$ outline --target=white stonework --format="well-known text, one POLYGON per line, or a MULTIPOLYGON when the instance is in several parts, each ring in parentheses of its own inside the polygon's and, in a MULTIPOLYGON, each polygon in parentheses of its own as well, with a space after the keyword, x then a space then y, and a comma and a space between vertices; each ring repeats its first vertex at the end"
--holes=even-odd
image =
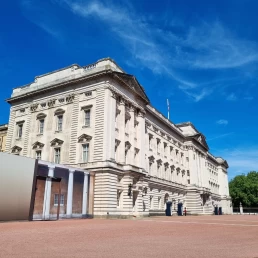
POLYGON ((113 60, 107 58, 85 67, 75 65, 40 76, 36 77, 33 83, 14 89, 11 97, 8 101, 11 105, 8 133, 6 143, 6 151, 29 157, 38 157, 43 160, 55 162, 87 170, 95 181, 91 184, 94 188, 93 216, 146 216, 154 214, 164 214, 167 200, 172 202, 172 214, 176 213, 178 203, 182 203, 189 213, 196 214, 212 214, 215 206, 222 207, 223 213, 231 213, 231 200, 229 196, 227 172, 227 162, 221 158, 217 158, 211 155, 204 136, 190 123, 174 124, 151 106, 144 90, 135 77, 125 73, 113 60))

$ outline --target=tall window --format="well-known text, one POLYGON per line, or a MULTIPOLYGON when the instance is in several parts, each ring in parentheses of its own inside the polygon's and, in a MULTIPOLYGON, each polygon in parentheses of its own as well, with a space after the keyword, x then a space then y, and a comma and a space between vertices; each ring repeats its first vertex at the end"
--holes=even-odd
POLYGON ((21 138, 23 133, 23 124, 18 124, 17 127, 17 134, 18 138, 21 138))
POLYGON ((54 163, 55 163, 59 164, 60 162, 60 157, 61 149, 59 148, 55 148, 54 151, 54 163))
POLYGON ((89 144, 83 144, 82 147, 82 161, 84 162, 88 162, 89 154, 89 144))
POLYGON ((45 123, 44 119, 40 119, 42 120, 39 120, 39 133, 42 134, 43 134, 44 128, 44 121, 45 123))
POLYGON ((83 111, 85 112, 84 116, 85 114, 85 120, 84 118, 85 122, 84 120, 84 125, 88 127, 90 126, 90 109, 83 111))
POLYGON ((37 159, 41 160, 42 152, 41 150, 37 151, 36 152, 36 159, 37 159))
MULTIPOLYGON (((54 194, 54 206, 58 206, 58 201, 59 197, 58 199, 59 195, 60 194, 54 194)), ((60 197, 60 206, 64 206, 64 194, 61 194, 60 197)))
POLYGON ((62 131, 63 123, 63 115, 58 115, 57 118, 57 131, 62 131))

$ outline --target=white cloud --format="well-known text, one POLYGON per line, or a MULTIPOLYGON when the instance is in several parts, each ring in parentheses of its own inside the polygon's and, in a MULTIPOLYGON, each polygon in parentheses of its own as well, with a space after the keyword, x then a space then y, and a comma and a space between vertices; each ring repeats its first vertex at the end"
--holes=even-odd
MULTIPOLYGON (((172 17, 170 22, 181 25, 183 32, 180 36, 171 29, 166 31, 153 17, 150 19, 136 12, 131 5, 121 7, 118 3, 98 1, 51 0, 70 10, 73 14, 84 18, 88 21, 94 19, 106 26, 130 53, 132 57, 132 63, 149 68, 154 73, 169 76, 175 81, 177 86, 184 92, 194 101, 198 102, 213 93, 227 78, 219 78, 220 82, 210 81, 198 82, 187 76, 189 70, 196 72, 204 70, 236 68, 258 61, 257 47, 253 42, 237 38, 219 22, 210 23, 210 24, 203 22, 191 27, 187 26, 180 21, 172 17), (179 73, 179 69, 186 71, 179 73)), ((49 21, 39 19, 33 22, 56 38, 60 38, 59 31, 53 26, 49 26, 49 21)), ((24 0, 26 3, 24 8, 31 8, 31 0, 24 0)), ((233 98, 229 96, 229 100, 233 98)))
POLYGON ((232 94, 228 95, 226 99, 229 101, 236 101, 237 100, 237 96, 233 93, 230 93, 232 94))
POLYGON ((228 124, 228 120, 223 119, 221 119, 215 122, 218 124, 221 125, 227 125, 228 124))
POLYGON ((211 141, 217 139, 226 137, 230 135, 234 134, 234 132, 231 132, 229 133, 218 135, 214 137, 207 139, 207 141, 211 141))

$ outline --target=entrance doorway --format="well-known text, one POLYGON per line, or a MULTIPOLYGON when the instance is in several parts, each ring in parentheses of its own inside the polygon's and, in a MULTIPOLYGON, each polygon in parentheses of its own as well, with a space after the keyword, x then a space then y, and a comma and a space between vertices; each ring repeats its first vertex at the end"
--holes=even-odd
POLYGON ((57 220, 59 219, 60 209, 60 204, 62 200, 61 189, 61 178, 53 178, 41 176, 37 176, 36 180, 36 184, 34 200, 33 215, 33 220, 57 220), (48 209, 46 208, 49 204, 50 207, 48 209), (50 185, 51 189, 47 189, 50 185), (49 181, 51 181, 51 184, 49 184, 49 181), (53 207, 55 208, 50 208, 53 207))

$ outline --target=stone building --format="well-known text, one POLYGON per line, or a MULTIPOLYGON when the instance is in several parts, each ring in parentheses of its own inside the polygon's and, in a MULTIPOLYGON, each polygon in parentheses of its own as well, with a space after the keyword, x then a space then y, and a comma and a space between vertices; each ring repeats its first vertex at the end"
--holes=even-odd
POLYGON ((175 124, 166 118, 152 106, 144 90, 135 77, 124 72, 113 60, 106 58, 84 67, 75 64, 68 67, 39 76, 30 84, 14 89, 11 98, 7 100, 11 105, 8 135, 6 142, 6 150, 11 153, 76 167, 90 172, 91 209, 94 216, 146 216, 154 214, 163 214, 167 201, 172 201, 172 213, 176 212, 179 202, 185 206, 190 214, 212 214, 215 205, 221 206, 224 213, 231 213, 227 174, 227 162, 210 154, 204 135, 197 130, 192 123, 175 124))
POLYGON ((4 125, 0 125, 0 152, 5 152, 5 147, 7 134, 8 128, 8 124, 2 124, 4 125))

